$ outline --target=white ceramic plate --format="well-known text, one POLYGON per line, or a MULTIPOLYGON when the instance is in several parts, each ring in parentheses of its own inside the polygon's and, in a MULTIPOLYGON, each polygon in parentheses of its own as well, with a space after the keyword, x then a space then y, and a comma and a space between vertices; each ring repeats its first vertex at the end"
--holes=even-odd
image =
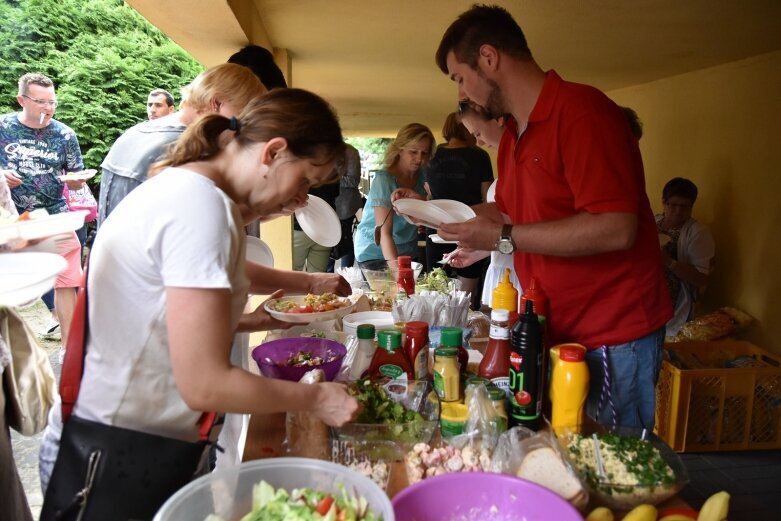
POLYGON ((36 299, 53 287, 54 282, 58 274, 65 268, 67 264, 64 258, 57 254, 37 252, 21 252, 0 254, 0 306, 12 307, 22 305, 36 299))
POLYGON ((85 217, 89 212, 86 210, 77 210, 79 211, 66 212, 42 217, 25 221, 5 224, 0 225, 0 244, 4 244, 12 240, 19 239, 30 240, 43 238, 76 230, 83 226, 85 217))
POLYGON ((358 300, 363 293, 357 292, 346 298, 348 305, 334 310, 316 313, 285 313, 274 310, 271 306, 276 302, 281 301, 292 301, 299 305, 304 305, 304 301, 305 295, 293 296, 270 300, 264 304, 264 308, 272 317, 284 322, 302 324, 335 319, 350 314, 358 300))
POLYGON ((246 236, 246 259, 255 263, 270 267, 274 267, 274 259, 273 254, 269 246, 259 238, 251 236, 246 236))
POLYGON ((402 215, 411 217, 421 222, 434 228, 439 227, 442 223, 451 222, 451 217, 447 212, 436 206, 429 204, 429 202, 411 198, 397 199, 393 204, 397 212, 402 215))
POLYGON ((464 222, 473 218, 476 216, 475 212, 467 205, 459 201, 446 199, 440 199, 428 201, 428 204, 436 206, 447 212, 451 219, 449 222, 464 222))
POLYGON ((332 247, 337 245, 341 238, 341 224, 335 211, 322 199, 313 195, 308 195, 308 203, 305 207, 295 210, 295 215, 298 222, 302 229, 314 242, 327 247, 332 247))
POLYGON ((62 181, 74 181, 87 180, 95 176, 98 170, 95 169, 88 169, 77 172, 71 172, 67 174, 56 176, 62 181))
POLYGON ((437 234, 431 234, 433 235, 429 235, 429 240, 430 238, 433 243, 440 244, 457 244, 457 241, 452 241, 446 240, 441 237, 437 234))

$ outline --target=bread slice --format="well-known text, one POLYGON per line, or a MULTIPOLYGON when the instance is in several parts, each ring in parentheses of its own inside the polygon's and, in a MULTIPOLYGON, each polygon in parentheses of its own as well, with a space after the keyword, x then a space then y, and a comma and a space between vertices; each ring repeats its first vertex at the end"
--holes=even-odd
POLYGON ((584 494, 583 486, 577 478, 566 466, 555 450, 549 447, 542 447, 529 452, 523 460, 517 472, 518 477, 531 481, 551 490, 566 500, 571 502, 578 499, 578 494, 584 494))

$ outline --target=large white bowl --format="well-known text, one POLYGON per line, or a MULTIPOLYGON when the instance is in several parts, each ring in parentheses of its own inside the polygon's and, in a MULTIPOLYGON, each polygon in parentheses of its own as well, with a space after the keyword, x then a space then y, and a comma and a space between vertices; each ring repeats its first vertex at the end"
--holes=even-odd
POLYGON ((370 479, 342 465, 313 459, 281 457, 251 461, 206 475, 188 484, 171 497, 156 514, 152 521, 199 521, 214 513, 227 520, 237 520, 251 511, 252 487, 263 479, 275 488, 283 488, 289 491, 294 488, 307 487, 334 494, 341 494, 341 486, 350 494, 357 494, 366 499, 370 508, 385 521, 394 521, 395 517, 391 503, 385 492, 370 479))

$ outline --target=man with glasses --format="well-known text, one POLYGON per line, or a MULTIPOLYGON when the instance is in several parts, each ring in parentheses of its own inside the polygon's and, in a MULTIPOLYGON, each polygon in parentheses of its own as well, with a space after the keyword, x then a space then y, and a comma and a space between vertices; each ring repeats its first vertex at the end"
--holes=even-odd
MULTIPOLYGON (((0 116, 0 175, 4 176, 10 189, 13 201, 19 213, 41 209, 53 214, 67 212, 68 208, 64 193, 63 183, 57 176, 83 170, 83 160, 76 134, 71 128, 52 118, 58 105, 54 85, 51 79, 39 73, 28 73, 19 78, 17 100, 21 107, 21 111, 0 116)), ((55 282, 54 296, 55 312, 60 324, 61 339, 66 340, 75 304, 76 292, 81 276, 81 246, 75 233, 73 231, 57 243, 58 251, 68 262, 66 269, 59 274, 55 282)), ((69 189, 76 190, 84 186, 84 181, 67 181, 69 189)))

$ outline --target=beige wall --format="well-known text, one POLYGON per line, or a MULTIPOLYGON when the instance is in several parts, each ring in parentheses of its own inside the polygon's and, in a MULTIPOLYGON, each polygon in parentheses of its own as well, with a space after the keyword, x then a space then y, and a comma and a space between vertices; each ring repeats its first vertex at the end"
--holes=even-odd
POLYGON ((724 305, 737 306, 759 320, 744 336, 768 350, 781 354, 781 205, 781 50, 728 64, 608 93, 617 103, 635 108, 644 124, 644 135, 641 141, 649 196, 655 211, 661 212, 661 189, 667 180, 674 176, 688 177, 698 185, 700 195, 694 208, 693 216, 711 227, 716 243, 716 266, 699 311, 708 311, 724 305))

